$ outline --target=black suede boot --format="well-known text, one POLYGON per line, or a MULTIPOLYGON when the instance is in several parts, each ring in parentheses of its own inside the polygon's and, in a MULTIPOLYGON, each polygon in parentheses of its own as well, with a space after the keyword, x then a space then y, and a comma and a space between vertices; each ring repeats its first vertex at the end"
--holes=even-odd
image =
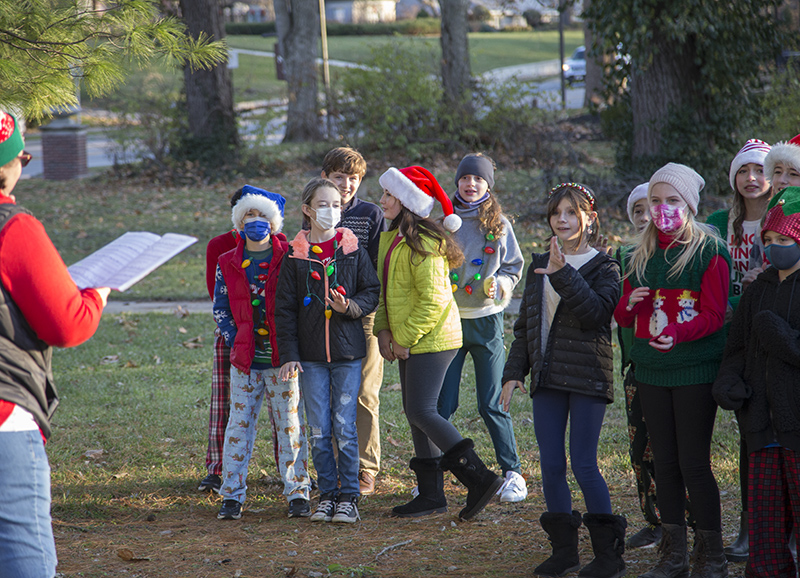
POLYGON ((734 543, 724 548, 725 555, 728 561, 735 562, 740 562, 747 561, 749 554, 749 534, 748 513, 745 511, 741 513, 740 522, 740 527, 738 536, 734 543))
POLYGON ((462 520, 470 519, 483 509, 503 483, 503 478, 488 469, 474 451, 474 445, 471 439, 463 439, 445 453, 441 460, 440 465, 443 470, 450 470, 463 485, 467 487, 468 491, 466 506, 460 511, 459 516, 462 520))
POLYGON ((410 467, 416 475, 419 494, 408 503, 400 506, 394 507, 391 515, 397 517, 419 517, 439 513, 447 512, 447 504, 443 489, 443 472, 440 468, 440 458, 417 458, 410 459, 410 467))
POLYGON ((727 567, 727 560, 724 552, 721 531, 713 530, 698 530, 695 531, 695 546, 692 558, 692 578, 727 578, 728 574, 727 567))
POLYGON ((548 535, 548 539, 551 543, 553 552, 551 556, 534 569, 534 575, 542 577, 561 577, 580 568, 578 549, 578 529, 581 524, 581 514, 574 510, 571 514, 544 512, 540 518, 540 523, 543 529, 548 535))
POLYGON ((659 546, 659 561, 655 568, 638 577, 640 578, 687 578, 689 574, 689 564, 687 546, 687 534, 686 526, 662 523, 662 537, 659 546))
POLYGON ((625 563, 622 557, 625 546, 625 533, 627 526, 627 520, 622 516, 607 514, 592 514, 586 513, 583 518, 583 522, 589 531, 594 555, 594 559, 580 570, 579 577, 590 578, 619 578, 625 574, 625 563))

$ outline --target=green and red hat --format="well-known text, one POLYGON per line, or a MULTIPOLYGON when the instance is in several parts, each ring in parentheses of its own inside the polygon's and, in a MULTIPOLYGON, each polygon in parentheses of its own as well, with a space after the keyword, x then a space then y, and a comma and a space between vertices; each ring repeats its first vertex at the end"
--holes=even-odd
POLYGON ((24 143, 18 122, 14 116, 4 111, 0 110, 0 167, 5 165, 17 157, 24 147, 24 143))

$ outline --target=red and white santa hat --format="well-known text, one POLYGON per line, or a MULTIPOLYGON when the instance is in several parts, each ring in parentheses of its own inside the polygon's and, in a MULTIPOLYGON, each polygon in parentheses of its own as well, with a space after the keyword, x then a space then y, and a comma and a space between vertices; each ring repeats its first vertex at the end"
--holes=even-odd
POLYGON ((772 146, 772 147, 764 162, 764 172, 766 177, 771 180, 772 179, 776 163, 781 162, 785 168, 791 167, 796 170, 800 170, 800 134, 786 142, 780 142, 772 146))
POLYGON ((443 222, 444 228, 451 232, 457 231, 462 223, 461 218, 454 213, 452 202, 433 175, 426 169, 420 166, 412 166, 400 169, 391 166, 379 179, 379 184, 393 196, 398 199, 403 206, 418 216, 425 218, 429 216, 434 205, 435 200, 441 204, 445 217, 443 222))

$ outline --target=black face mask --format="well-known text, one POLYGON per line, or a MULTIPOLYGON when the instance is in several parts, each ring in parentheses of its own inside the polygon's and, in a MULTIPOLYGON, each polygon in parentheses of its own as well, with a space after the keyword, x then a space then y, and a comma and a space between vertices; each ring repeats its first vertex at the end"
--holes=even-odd
POLYGON ((771 244, 765 247, 765 254, 770 263, 779 270, 788 270, 795 266, 800 259, 800 247, 796 242, 791 245, 783 245, 771 244))

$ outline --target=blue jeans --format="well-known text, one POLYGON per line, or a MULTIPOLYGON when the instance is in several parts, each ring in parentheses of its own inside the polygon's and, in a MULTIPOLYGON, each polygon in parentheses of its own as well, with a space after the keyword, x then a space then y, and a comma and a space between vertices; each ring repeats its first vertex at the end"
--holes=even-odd
POLYGON ((0 578, 50 578, 54 576, 57 560, 50 513, 50 469, 41 434, 38 430, 0 433, 0 578))
POLYGON ((361 383, 361 358, 352 361, 324 362, 301 361, 303 371, 300 375, 300 384, 305 405, 309 429, 307 436, 310 442, 314 465, 317 471, 320 494, 337 493, 337 482, 341 485, 340 490, 342 494, 360 494, 358 478, 359 464, 359 452, 356 422, 358 397, 361 383), (338 466, 334 456, 332 436, 336 437, 338 449, 338 466))
POLYGON ((502 377, 505 361, 505 352, 503 340, 503 312, 474 319, 461 319, 463 338, 463 346, 459 349, 446 374, 438 402, 438 413, 448 421, 455 413, 459 404, 459 391, 462 370, 467 354, 471 354, 475 369, 476 392, 479 412, 490 434, 495 450, 497 460, 504 474, 511 470, 521 474, 521 464, 518 456, 512 419, 509 412, 504 411, 499 401, 502 390, 502 377))
POLYGON ((533 412, 535 435, 539 446, 543 488, 548 513, 570 513, 572 509, 571 493, 566 478, 566 458, 565 441, 568 419, 570 426, 570 459, 573 473, 582 491, 588 514, 612 514, 608 487, 597 465, 597 448, 607 402, 604 398, 539 387, 533 395, 533 412))

